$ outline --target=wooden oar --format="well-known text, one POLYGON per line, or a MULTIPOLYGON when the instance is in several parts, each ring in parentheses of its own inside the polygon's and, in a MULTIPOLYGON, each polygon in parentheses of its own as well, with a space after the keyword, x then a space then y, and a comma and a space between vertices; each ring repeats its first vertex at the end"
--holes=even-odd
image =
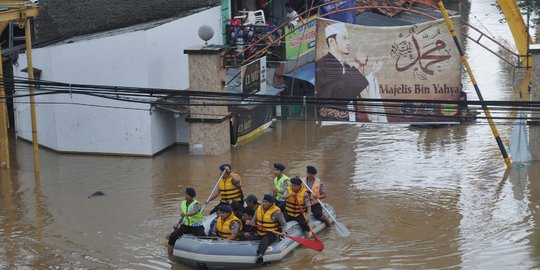
MULTIPOLYGON (((350 235, 350 231, 345 227, 345 225, 335 219, 330 212, 325 206, 319 199, 316 199, 319 204, 321 204, 322 208, 327 212, 330 217, 335 223, 338 233, 343 237, 347 237, 350 235)), ((303 178, 299 177, 308 190, 310 191, 312 195, 316 195, 314 193, 303 178)))
POLYGON ((283 236, 289 238, 298 243, 306 247, 314 250, 320 252, 324 249, 324 246, 322 242, 295 236, 290 235, 283 233, 270 229, 254 224, 250 224, 248 225, 256 227, 264 231, 271 232, 275 234, 283 236))
MULTIPOLYGON (((224 170, 215 185, 207 200, 211 197, 218 185, 226 170, 224 170)), ((175 229, 179 227, 182 224, 184 217, 181 217, 179 221, 176 226, 172 227, 175 229)), ((203 213, 204 209, 206 208, 206 204, 204 204, 200 211, 198 212, 203 213)))
MULTIPOLYGON (((222 173, 215 185, 208 198, 205 202, 209 200, 214 192, 218 186, 219 182, 222 178, 224 174, 227 170, 225 168, 222 173)), ((207 205, 206 202, 200 211, 202 214, 204 210, 205 209, 207 205)))

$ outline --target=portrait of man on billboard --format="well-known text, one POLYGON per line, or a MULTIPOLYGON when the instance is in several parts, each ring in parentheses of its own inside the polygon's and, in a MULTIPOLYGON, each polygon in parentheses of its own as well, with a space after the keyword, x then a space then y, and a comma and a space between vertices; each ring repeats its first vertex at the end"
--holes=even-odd
POLYGON ((429 100, 451 101, 460 99, 461 64, 459 52, 451 46, 453 39, 447 30, 443 19, 416 24, 385 27, 351 24, 319 17, 316 22, 315 85, 316 97, 326 99, 317 106, 317 118, 321 121, 388 123, 389 122, 411 123, 434 122, 451 122, 456 120, 454 116, 459 112, 456 108, 450 110, 448 104, 429 104, 429 100))
MULTIPOLYGON (((378 88, 378 84, 374 74, 382 67, 385 59, 374 61, 371 72, 365 77, 366 70, 369 60, 369 55, 360 48, 351 57, 351 42, 347 28, 345 23, 338 22, 328 25, 324 30, 324 34, 328 50, 327 54, 323 56, 316 61, 316 84, 317 96, 321 98, 341 98, 353 100, 359 98, 381 98, 378 88)), ((347 105, 330 106, 335 109, 324 108, 318 112, 327 118, 334 118, 335 120, 358 121, 358 120, 378 122, 387 122, 382 108, 364 108, 356 104, 351 103, 347 105), (354 114, 354 111, 381 112, 382 109, 382 113, 375 113, 361 114, 354 114), (368 119, 356 119, 363 116, 368 119)))

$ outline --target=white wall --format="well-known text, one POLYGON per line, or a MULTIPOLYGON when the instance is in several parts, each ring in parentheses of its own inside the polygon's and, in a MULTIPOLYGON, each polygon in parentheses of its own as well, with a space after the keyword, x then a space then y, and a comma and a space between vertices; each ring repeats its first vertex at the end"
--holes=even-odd
MULTIPOLYGON (((189 86, 187 56, 183 54, 183 50, 193 45, 203 43, 197 36, 197 30, 200 25, 207 24, 214 28, 216 34, 210 43, 222 44, 220 17, 220 6, 199 13, 163 24, 153 28, 138 30, 114 31, 114 34, 102 34, 78 38, 47 47, 33 50, 33 65, 42 70, 41 80, 46 80, 72 83, 177 89, 185 89, 189 86)), ((151 155, 178 141, 177 128, 183 126, 171 113, 150 112, 150 105, 118 101, 78 95, 49 95, 36 97, 38 130, 39 143, 58 151, 147 155, 151 155), (119 107, 127 107, 132 109, 123 109, 75 105, 71 103, 79 103, 102 106, 119 107), (43 102, 56 103, 61 102, 69 104, 43 104, 43 102)), ((31 141, 30 113, 28 104, 16 103, 16 125, 17 135, 31 141)), ((26 54, 19 57, 19 65, 14 67, 15 76, 28 76, 20 71, 26 67, 26 54)))
POLYGON ((214 30, 214 37, 207 43, 223 45, 223 39, 221 35, 221 7, 218 6, 200 13, 177 20, 146 31, 147 36, 147 40, 149 72, 149 79, 150 85, 155 85, 155 87, 177 89, 186 89, 189 87, 188 66, 188 57, 184 54, 183 50, 196 44, 205 44, 198 36, 198 28, 203 25, 210 25, 214 30))

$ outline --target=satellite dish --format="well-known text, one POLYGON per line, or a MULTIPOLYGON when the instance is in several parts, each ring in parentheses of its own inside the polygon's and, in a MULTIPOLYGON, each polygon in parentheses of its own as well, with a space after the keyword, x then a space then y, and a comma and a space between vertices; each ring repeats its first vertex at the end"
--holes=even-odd
POLYGON ((207 42, 212 38, 214 34, 214 30, 210 26, 206 25, 202 25, 198 30, 198 34, 201 39, 205 41, 205 46, 209 45, 208 44, 207 42))

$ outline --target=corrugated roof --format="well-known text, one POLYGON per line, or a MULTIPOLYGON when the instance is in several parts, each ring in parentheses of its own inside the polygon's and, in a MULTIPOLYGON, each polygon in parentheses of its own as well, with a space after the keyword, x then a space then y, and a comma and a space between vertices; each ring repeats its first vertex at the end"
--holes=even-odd
POLYGON ((388 17, 393 17, 399 14, 403 13, 404 9, 409 8, 411 4, 415 7, 426 7, 430 6, 437 7, 437 0, 414 0, 413 2, 406 0, 355 0, 358 7, 359 6, 381 6, 396 7, 394 8, 376 8, 375 10, 388 17))
POLYGON ((392 17, 401 12, 401 10, 397 8, 401 8, 403 7, 406 0, 356 0, 357 6, 382 6, 397 7, 395 8, 377 8, 378 11, 387 16, 392 17))
MULTIPOLYGON (((370 26, 393 26, 410 25, 430 21, 434 18, 442 18, 441 12, 437 9, 428 6, 420 5, 416 5, 411 8, 417 12, 413 12, 401 9, 394 9, 397 13, 392 12, 392 16, 388 16, 379 9, 361 12, 356 16, 356 24, 370 26), (381 15, 377 12, 383 13, 381 15)), ((359 1, 364 1, 365 3, 375 1, 373 0, 356 0, 359 1)), ((391 0, 375 0, 377 1, 398 2, 391 0)), ((424 0, 428 2, 432 0, 424 0)), ((450 14, 455 13, 449 11, 450 14)))

